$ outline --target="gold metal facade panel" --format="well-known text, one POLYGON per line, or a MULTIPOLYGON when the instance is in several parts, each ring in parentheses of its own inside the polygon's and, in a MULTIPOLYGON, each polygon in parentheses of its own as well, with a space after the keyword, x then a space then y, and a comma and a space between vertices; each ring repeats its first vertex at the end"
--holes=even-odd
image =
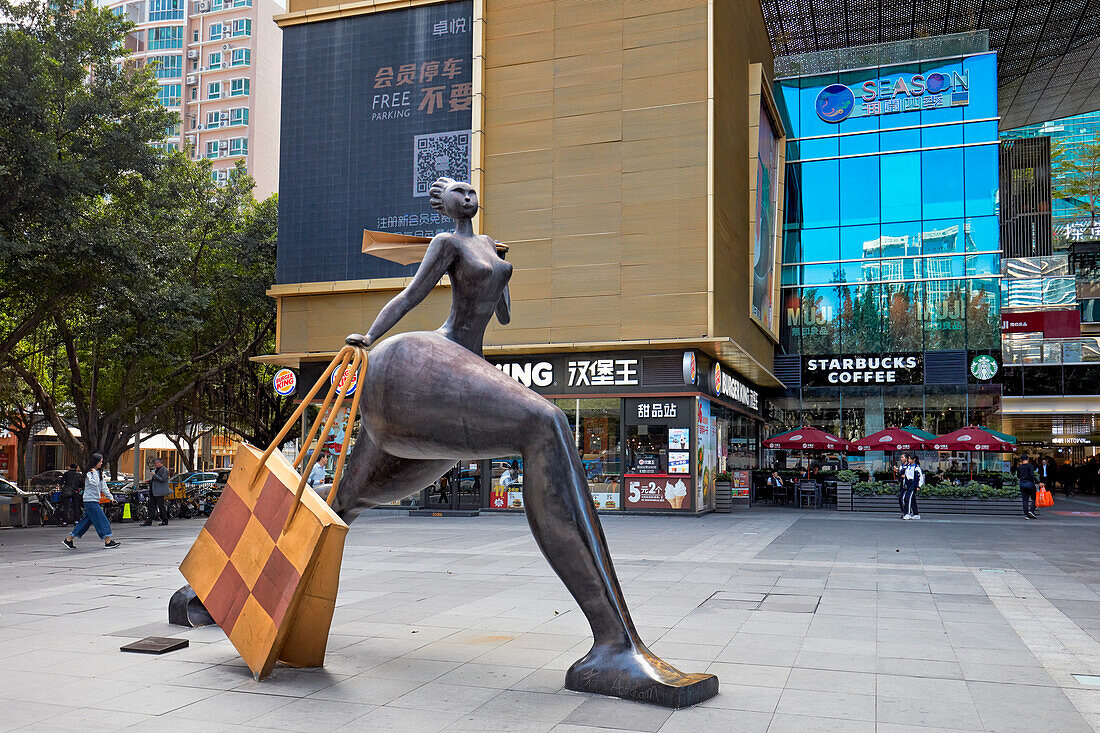
MULTIPOLYGON (((514 264, 512 324, 489 326, 487 345, 732 337, 769 370, 772 362, 772 343, 748 317, 745 288, 750 264, 748 169, 748 64, 762 61, 770 75, 771 51, 759 4, 730 0, 483 0, 474 4, 482 35, 482 122, 476 166, 483 170, 480 230, 512 245, 508 258, 514 264)), ((332 351, 348 331, 365 328, 395 291, 282 298, 279 348, 286 353, 332 351)), ((440 287, 394 331, 436 328, 448 316, 450 291, 440 287)), ((304 9, 292 0, 289 11, 304 9)))
POLYGON ((731 1, 713 4, 713 27, 734 32, 713 32, 714 54, 713 85, 714 93, 713 150, 713 253, 712 262, 714 335, 731 338, 769 370, 773 362, 773 342, 750 317, 747 286, 753 255, 750 236, 749 179, 749 65, 761 62, 768 77, 772 77, 772 55, 759 4, 731 1))

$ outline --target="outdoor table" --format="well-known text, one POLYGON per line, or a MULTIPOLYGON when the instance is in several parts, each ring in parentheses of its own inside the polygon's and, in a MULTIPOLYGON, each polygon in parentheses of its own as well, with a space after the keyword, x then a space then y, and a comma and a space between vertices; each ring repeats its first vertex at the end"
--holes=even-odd
POLYGON ((815 482, 800 482, 798 489, 798 507, 801 508, 803 497, 808 495, 813 498, 815 508, 821 508, 821 487, 815 482))

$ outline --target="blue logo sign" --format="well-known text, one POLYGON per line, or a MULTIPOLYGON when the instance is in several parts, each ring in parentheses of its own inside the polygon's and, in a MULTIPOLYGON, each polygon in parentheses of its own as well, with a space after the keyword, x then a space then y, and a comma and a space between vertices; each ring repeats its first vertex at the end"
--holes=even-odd
POLYGON ((817 97, 815 105, 817 114, 822 120, 832 123, 838 123, 850 116, 855 107, 855 96, 850 88, 842 84, 832 84, 823 88, 817 97))

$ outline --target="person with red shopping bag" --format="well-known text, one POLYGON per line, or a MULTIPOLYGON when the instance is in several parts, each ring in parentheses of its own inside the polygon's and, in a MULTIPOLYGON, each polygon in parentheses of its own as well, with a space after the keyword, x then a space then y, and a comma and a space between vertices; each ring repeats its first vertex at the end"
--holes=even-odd
POLYGON ((1036 474, 1034 466, 1030 462, 1028 454, 1023 454, 1020 459, 1017 471, 1023 511, 1025 519, 1036 519, 1035 509, 1037 488, 1041 485, 1036 474))

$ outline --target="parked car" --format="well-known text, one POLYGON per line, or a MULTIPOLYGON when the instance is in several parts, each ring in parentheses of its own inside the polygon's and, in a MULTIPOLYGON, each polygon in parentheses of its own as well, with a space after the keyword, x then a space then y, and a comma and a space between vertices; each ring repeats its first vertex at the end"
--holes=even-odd
POLYGON ((32 477, 30 481, 30 487, 45 490, 50 490, 58 487, 63 483, 64 470, 47 470, 32 477))

